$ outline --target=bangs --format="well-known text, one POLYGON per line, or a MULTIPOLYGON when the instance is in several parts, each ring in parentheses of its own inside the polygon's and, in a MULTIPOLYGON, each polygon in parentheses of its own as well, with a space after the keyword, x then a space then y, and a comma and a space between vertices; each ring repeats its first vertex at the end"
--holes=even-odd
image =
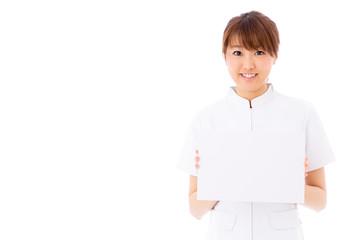
POLYGON ((243 21, 238 24, 238 26, 234 26, 233 29, 230 29, 228 39, 228 44, 230 47, 235 45, 239 45, 249 50, 253 49, 257 50, 258 49, 262 49, 270 53, 272 53, 271 46, 270 47, 268 43, 269 41, 266 31, 255 24, 251 24, 250 22, 243 21))
POLYGON ((260 49, 265 49, 263 50, 267 51, 269 50, 264 46, 265 44, 260 42, 257 36, 253 34, 252 35, 240 33, 233 33, 233 34, 229 36, 228 45, 229 47, 238 46, 242 47, 248 50, 252 50, 253 49, 257 50, 260 49))

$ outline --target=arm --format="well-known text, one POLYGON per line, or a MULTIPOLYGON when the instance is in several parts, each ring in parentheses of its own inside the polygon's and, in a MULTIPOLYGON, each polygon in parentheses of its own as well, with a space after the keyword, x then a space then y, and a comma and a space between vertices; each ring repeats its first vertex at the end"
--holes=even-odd
POLYGON ((195 176, 190 175, 190 179, 189 198, 189 204, 190 212, 193 216, 199 220, 209 211, 215 206, 218 201, 198 200, 197 199, 197 177, 195 176))
POLYGON ((324 209, 326 205, 327 202, 326 185, 324 167, 323 167, 310 172, 308 172, 308 176, 305 179, 305 196, 304 203, 300 205, 302 205, 308 207, 318 212, 324 209))

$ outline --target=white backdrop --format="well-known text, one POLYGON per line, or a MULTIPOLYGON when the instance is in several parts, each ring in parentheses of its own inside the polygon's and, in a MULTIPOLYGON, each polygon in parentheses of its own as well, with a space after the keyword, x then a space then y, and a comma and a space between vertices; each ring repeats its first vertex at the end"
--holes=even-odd
POLYGON ((305 239, 359 239, 358 222, 360 196, 358 191, 360 161, 358 147, 360 130, 359 123, 359 51, 360 34, 357 26, 360 21, 356 1, 272 1, 82 1, 78 0, 46 1, 12 1, 0 2, 0 240, 22 239, 204 239, 208 224, 208 214, 200 222, 190 215, 188 207, 189 176, 175 168, 190 120, 196 111, 222 98, 233 83, 229 75, 221 53, 222 34, 227 23, 232 17, 251 10, 258 10, 276 21, 280 34, 280 49, 279 58, 271 73, 270 80, 278 92, 308 100, 314 104, 322 120, 337 161, 326 167, 328 207, 320 213, 299 206, 305 239))

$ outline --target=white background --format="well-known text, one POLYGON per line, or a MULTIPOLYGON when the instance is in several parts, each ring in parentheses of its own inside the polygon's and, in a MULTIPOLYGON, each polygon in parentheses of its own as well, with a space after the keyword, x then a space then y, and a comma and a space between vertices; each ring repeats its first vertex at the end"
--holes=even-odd
POLYGON ((270 80, 278 92, 308 100, 314 104, 322 120, 337 161, 326 167, 328 198, 327 208, 318 213, 300 206, 300 212, 305 239, 360 239, 358 221, 360 196, 357 185, 360 181, 359 126, 359 35, 358 24, 360 20, 356 1, 261 1, 81 1, 77 0, 47 1, 12 1, 0 2, 0 239, 185 239, 204 239, 208 224, 208 214, 200 222, 190 215, 188 207, 188 191, 189 177, 175 168, 190 120, 196 111, 222 98, 233 83, 229 75, 221 53, 222 34, 229 19, 249 10, 261 11, 277 23, 281 40, 279 58, 271 73, 270 80))

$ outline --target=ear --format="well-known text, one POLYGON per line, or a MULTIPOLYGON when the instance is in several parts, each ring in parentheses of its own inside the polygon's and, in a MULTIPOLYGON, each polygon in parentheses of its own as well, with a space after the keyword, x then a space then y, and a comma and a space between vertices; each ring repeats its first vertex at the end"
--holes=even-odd
POLYGON ((227 67, 227 60, 225 55, 223 54, 222 54, 226 65, 227 67))
POLYGON ((273 62, 273 66, 276 62, 277 60, 277 57, 274 57, 273 62))

